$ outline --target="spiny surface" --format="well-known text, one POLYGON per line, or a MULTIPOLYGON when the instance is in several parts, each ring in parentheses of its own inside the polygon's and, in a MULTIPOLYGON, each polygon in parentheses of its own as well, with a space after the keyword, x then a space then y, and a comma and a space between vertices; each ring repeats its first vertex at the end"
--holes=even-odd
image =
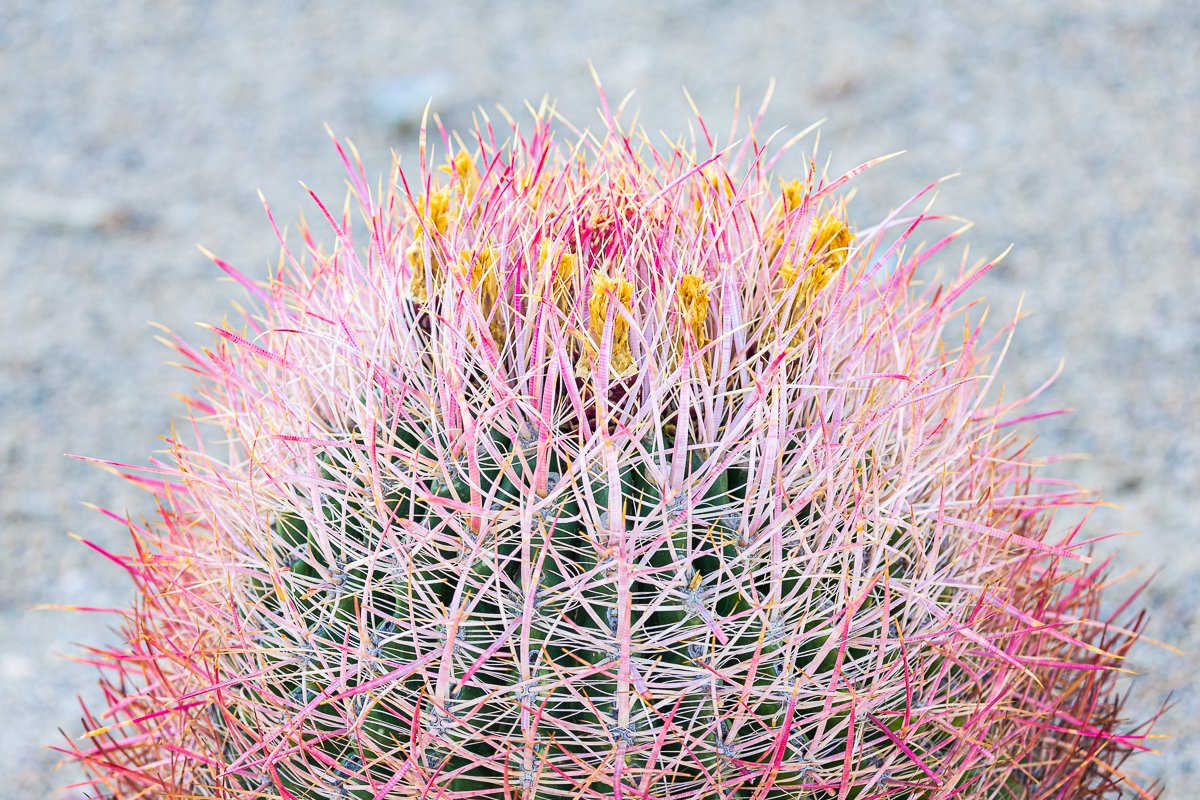
POLYGON ((303 225, 266 286, 217 261, 256 298, 237 330, 220 326, 210 350, 169 339, 198 379, 185 434, 176 432, 167 461, 135 478, 158 497, 159 519, 132 527, 137 552, 119 557, 139 588, 121 647, 92 651, 111 706, 87 717, 92 731, 70 749, 110 797, 371 798, 1057 798, 1148 793, 1123 779, 1119 764, 1145 737, 1121 720, 1111 681, 1139 626, 1098 617, 1105 567, 1090 565, 1078 526, 1055 530, 1055 511, 1092 502, 1083 492, 1040 475, 1021 430, 1022 404, 989 400, 999 340, 985 338, 965 292, 992 264, 958 267, 945 286, 917 275, 957 234, 917 247, 919 194, 877 226, 854 230, 838 193, 862 168, 830 181, 812 165, 792 182, 772 177, 771 166, 793 142, 772 150, 751 129, 718 144, 698 120, 699 136, 660 151, 604 107, 599 135, 577 131, 545 109, 498 137, 487 123, 469 141, 443 136, 446 158, 424 148, 415 183, 396 167, 374 193, 356 154, 340 147, 352 194, 339 218, 313 197, 331 233, 324 245, 303 225))

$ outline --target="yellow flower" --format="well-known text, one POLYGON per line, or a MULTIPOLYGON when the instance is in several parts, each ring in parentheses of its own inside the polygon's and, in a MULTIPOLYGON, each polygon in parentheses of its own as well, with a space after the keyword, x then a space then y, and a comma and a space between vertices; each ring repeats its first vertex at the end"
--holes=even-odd
POLYGON ((685 274, 681 277, 678 292, 678 297, 683 318, 686 328, 690 333, 696 348, 702 347, 707 343, 706 330, 707 311, 709 303, 709 298, 701 276, 693 274, 685 274))
MULTIPOLYGON (((589 300, 589 333, 594 346, 599 348, 602 342, 610 306, 610 298, 616 300, 628 313, 632 302, 633 284, 621 276, 609 277, 598 270, 593 274, 591 296, 589 300)), ((612 371, 618 375, 625 375, 633 366, 633 359, 629 341, 629 330, 628 321, 624 315, 614 309, 610 363, 612 371)))

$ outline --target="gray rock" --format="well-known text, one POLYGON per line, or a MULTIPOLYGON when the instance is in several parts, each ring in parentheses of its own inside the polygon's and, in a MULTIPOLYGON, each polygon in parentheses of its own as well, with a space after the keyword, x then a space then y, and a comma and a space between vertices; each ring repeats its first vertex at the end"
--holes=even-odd
POLYGON ((452 80, 448 74, 443 72, 426 72, 412 75, 381 80, 370 86, 367 95, 368 114, 374 123, 387 131, 404 134, 418 129, 427 108, 433 114, 453 103, 454 97, 452 80))

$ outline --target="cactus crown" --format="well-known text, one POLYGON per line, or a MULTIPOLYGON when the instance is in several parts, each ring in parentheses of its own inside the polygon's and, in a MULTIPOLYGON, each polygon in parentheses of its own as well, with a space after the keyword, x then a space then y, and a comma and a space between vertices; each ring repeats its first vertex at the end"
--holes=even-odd
POLYGON ((1014 423, 1020 403, 987 405, 989 340, 960 297, 991 264, 959 269, 944 286, 915 281, 917 270, 957 234, 914 248, 918 195, 874 228, 851 229, 837 191, 863 168, 831 181, 809 162, 803 177, 779 185, 769 171, 777 157, 749 130, 727 147, 707 138, 658 151, 605 106, 599 135, 554 126, 549 108, 498 138, 488 122, 469 144, 446 137, 444 165, 423 144, 418 184, 395 167, 383 191, 372 193, 356 153, 339 145, 356 203, 337 219, 314 197, 332 233, 328 248, 302 226, 303 256, 287 244, 271 282, 260 286, 221 262, 254 295, 260 308, 202 352, 171 339, 199 381, 190 405, 194 437, 172 439, 170 460, 156 476, 136 478, 160 500, 155 524, 133 527, 138 553, 120 558, 140 590, 123 647, 97 654, 110 706, 74 750, 98 790, 114 797, 455 798, 1079 797, 1125 785, 1116 765, 1142 738, 1117 724, 1111 676, 1137 633, 1097 617, 1103 569, 1090 564, 1074 529, 1055 533, 1054 511, 1090 498, 1040 476, 1014 423))

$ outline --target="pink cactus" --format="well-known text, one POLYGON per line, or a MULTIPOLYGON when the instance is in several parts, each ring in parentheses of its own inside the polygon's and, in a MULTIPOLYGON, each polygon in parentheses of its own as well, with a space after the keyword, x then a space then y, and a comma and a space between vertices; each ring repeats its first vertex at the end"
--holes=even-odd
POLYGON ((829 798, 1064 798, 1151 794, 1121 775, 1120 764, 1146 737, 1122 720, 1112 681, 1140 622, 1099 615, 1106 565, 1091 563, 1081 526, 1054 522, 1059 509, 1091 507, 1092 496, 1043 475, 1028 451, 1023 403, 989 400, 1003 342, 981 334, 979 306, 959 300, 994 263, 959 267, 943 286, 924 265, 958 234, 915 248, 915 230, 932 216, 909 210, 927 188, 875 227, 850 229, 838 191, 869 164, 831 181, 813 169, 782 185, 770 174, 777 157, 749 128, 727 146, 708 137, 660 153, 603 105, 607 128, 597 135, 552 124, 548 109, 497 137, 489 125, 464 145, 443 136, 444 166, 423 146, 418 186, 395 167, 382 193, 372 193, 356 152, 342 153, 360 216, 335 217, 313 196, 332 233, 325 246, 302 227, 302 255, 285 241, 277 274, 262 286, 223 264, 257 300, 240 331, 218 328, 211 351, 172 340, 198 384, 168 462, 128 475, 157 497, 158 519, 131 529, 135 553, 117 557, 139 590, 118 648, 91 650, 108 703, 68 751, 86 768, 94 791, 111 798, 829 798))

